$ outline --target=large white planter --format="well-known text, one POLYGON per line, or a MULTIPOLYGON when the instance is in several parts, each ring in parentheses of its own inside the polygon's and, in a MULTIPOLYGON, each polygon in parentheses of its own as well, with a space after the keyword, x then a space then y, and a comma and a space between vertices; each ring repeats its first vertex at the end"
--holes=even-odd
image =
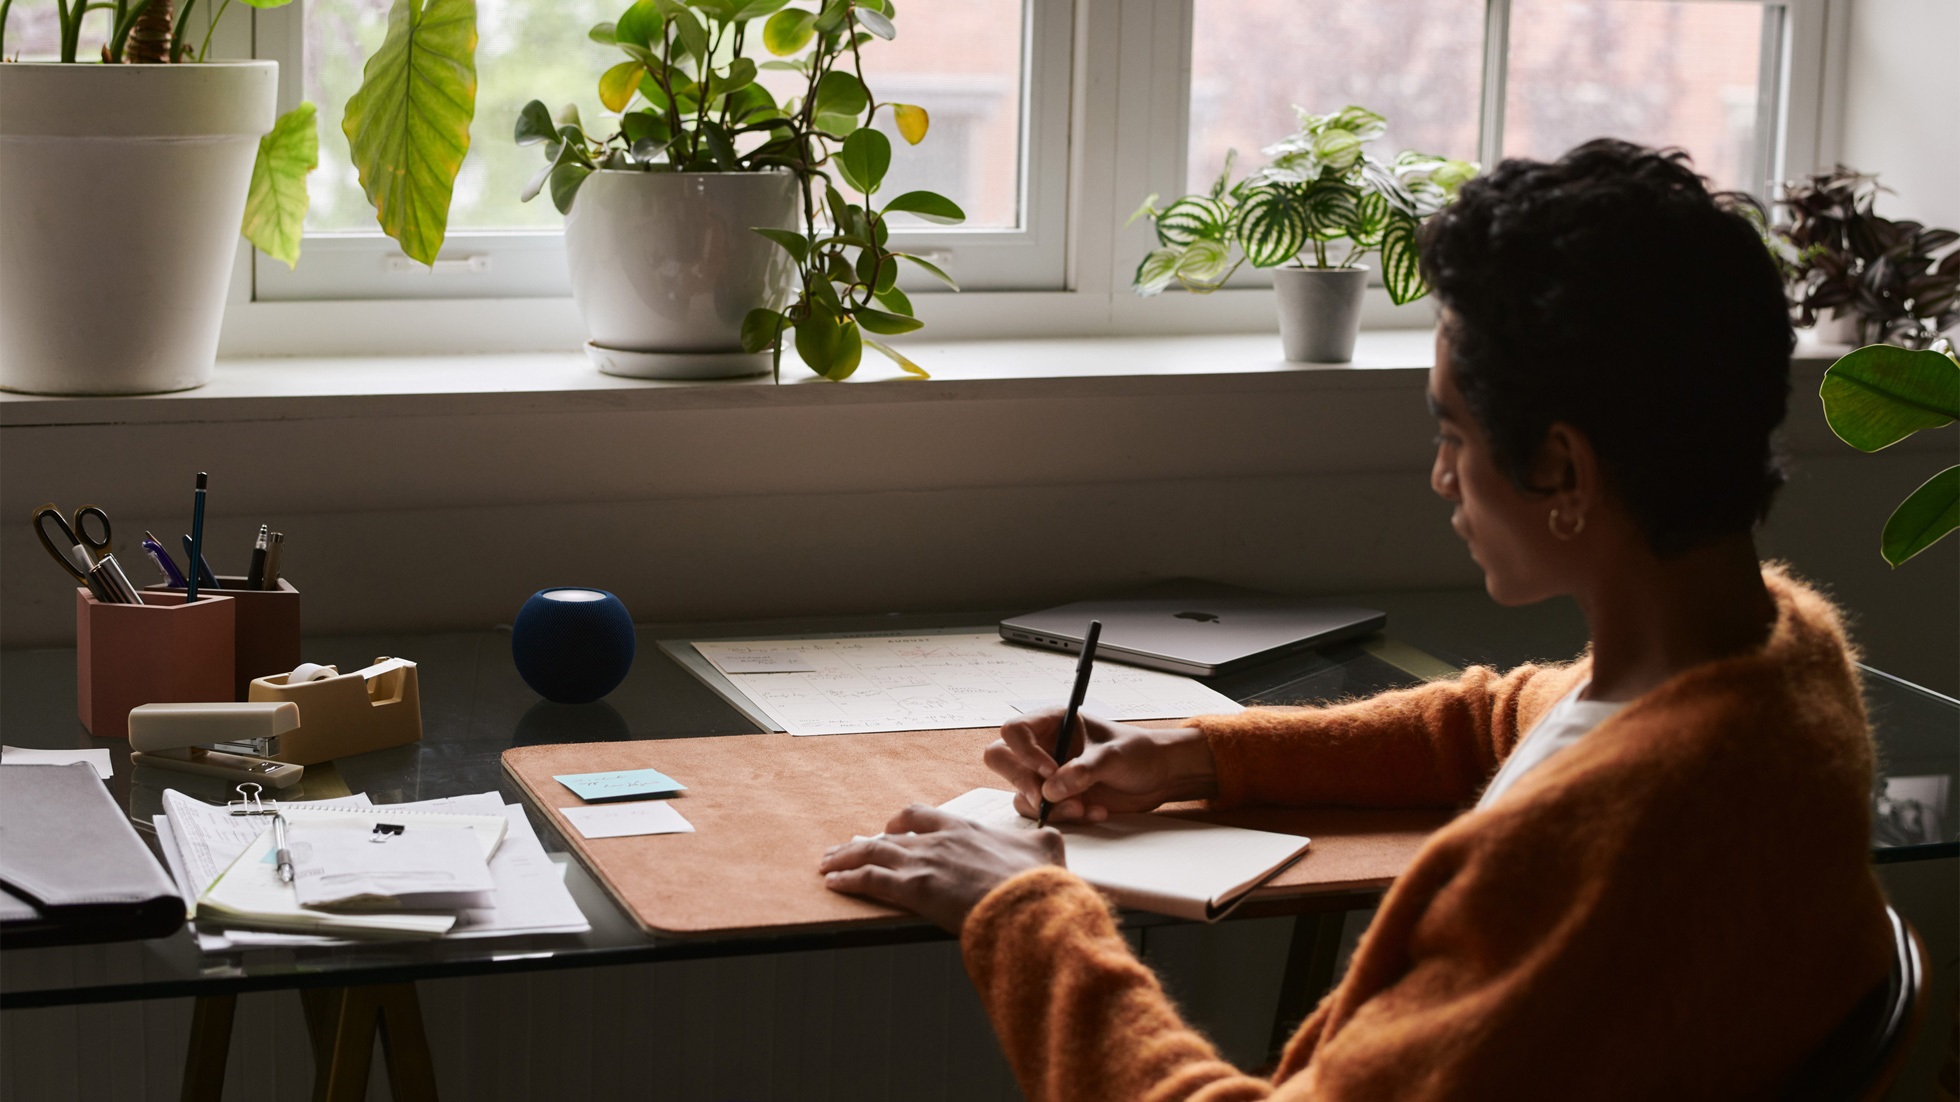
POLYGON ((203 385, 211 376, 257 141, 272 126, 276 112, 276 61, 150 65, 0 63, 0 388, 46 394, 123 394, 179 390, 203 385))
POLYGON ((785 306, 794 286, 795 266, 783 248, 753 232, 754 227, 798 229, 800 222, 796 181, 790 173, 692 173, 601 170, 584 179, 565 222, 566 246, 574 297, 587 327, 589 357, 606 373, 639 377, 704 378, 754 374, 769 370, 771 355, 741 352, 741 322, 752 308, 785 306))
POLYGON ((1359 266, 1350 268, 1273 268, 1273 274, 1282 343, 1288 362, 1350 363, 1357 336, 1368 269, 1359 266))

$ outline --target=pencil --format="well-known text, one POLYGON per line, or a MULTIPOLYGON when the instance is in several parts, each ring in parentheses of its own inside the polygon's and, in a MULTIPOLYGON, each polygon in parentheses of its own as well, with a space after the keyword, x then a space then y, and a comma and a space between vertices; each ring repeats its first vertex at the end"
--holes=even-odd
MULTIPOLYGON (((1066 761, 1072 740, 1072 730, 1076 723, 1079 710, 1085 698, 1092 671, 1094 656, 1102 625, 1099 621, 1090 621, 1076 669, 1074 682, 1058 733, 1054 751, 1052 756, 1058 767, 1066 761)), ((1039 804, 1037 824, 1044 827, 1052 809, 1051 801, 1044 797, 1039 804)))

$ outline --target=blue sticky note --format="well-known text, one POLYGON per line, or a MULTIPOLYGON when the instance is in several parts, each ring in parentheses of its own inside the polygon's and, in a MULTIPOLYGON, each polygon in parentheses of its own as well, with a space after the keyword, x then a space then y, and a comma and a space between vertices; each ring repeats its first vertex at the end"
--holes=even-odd
POLYGON ((602 802, 668 795, 685 790, 685 786, 654 769, 632 770, 553 776, 557 780, 588 802, 602 802))

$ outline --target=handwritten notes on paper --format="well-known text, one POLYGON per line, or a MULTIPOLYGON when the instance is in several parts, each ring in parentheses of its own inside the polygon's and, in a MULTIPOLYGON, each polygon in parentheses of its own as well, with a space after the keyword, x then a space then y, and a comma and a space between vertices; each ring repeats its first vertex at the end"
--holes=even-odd
POLYGON ((590 803, 595 803, 670 795, 685 790, 686 786, 656 770, 644 769, 578 774, 557 775, 553 778, 590 803))
MULTIPOLYGON (((785 731, 798 735, 988 727, 999 725, 1040 702, 1064 706, 1073 680, 1075 657, 1013 645, 992 634, 824 638, 749 642, 701 641, 692 645, 785 731), (777 655, 792 654, 812 668, 808 672, 736 673, 746 655, 777 655)), ((1099 706, 1087 711, 1111 720, 1166 719, 1241 711, 1238 703, 1187 677, 1100 661, 1095 664, 1089 694, 1099 706)))

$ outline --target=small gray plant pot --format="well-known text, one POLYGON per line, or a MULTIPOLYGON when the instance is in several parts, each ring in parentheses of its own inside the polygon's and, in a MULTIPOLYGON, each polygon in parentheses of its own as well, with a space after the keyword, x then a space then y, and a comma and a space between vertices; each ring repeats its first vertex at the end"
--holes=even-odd
POLYGON ((1286 359, 1291 362, 1320 363, 1350 363, 1359 327, 1361 306, 1369 269, 1359 267, 1332 269, 1286 267, 1272 268, 1282 343, 1286 359))

